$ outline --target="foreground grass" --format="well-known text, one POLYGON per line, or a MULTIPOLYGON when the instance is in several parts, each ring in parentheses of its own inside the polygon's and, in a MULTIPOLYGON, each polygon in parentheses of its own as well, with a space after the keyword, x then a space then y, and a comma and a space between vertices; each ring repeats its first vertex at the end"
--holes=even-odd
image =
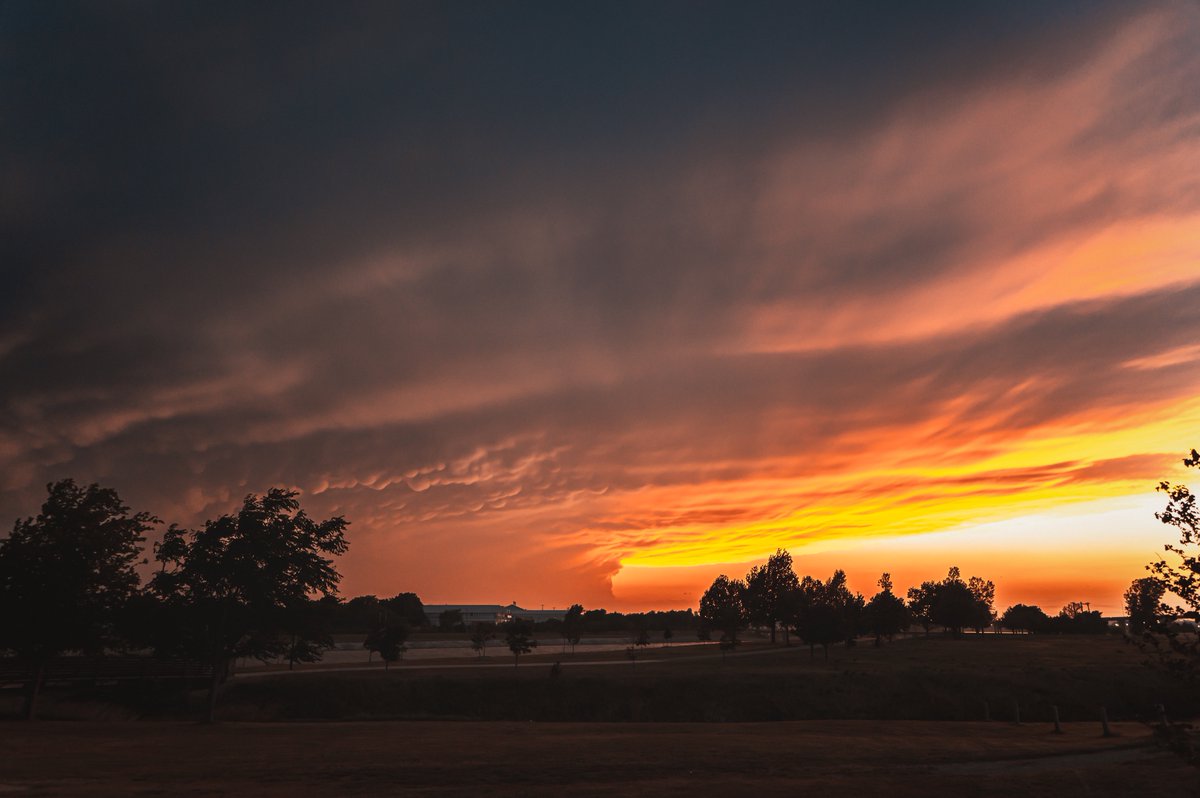
MULTIPOLYGON (((956 640, 937 637, 905 639, 883 647, 833 648, 827 662, 819 651, 812 658, 807 648, 752 644, 726 660, 711 648, 682 646, 648 651, 633 665, 614 652, 593 662, 582 655, 523 661, 517 669, 499 662, 396 665, 389 670, 337 670, 256 675, 232 680, 223 690, 217 716, 237 721, 409 719, 586 722, 745 722, 823 719, 976 721, 985 719, 1012 720, 1018 706, 1023 721, 1047 724, 1056 705, 1063 721, 1097 722, 1103 706, 1112 720, 1156 720, 1156 705, 1164 704, 1172 718, 1200 715, 1200 695, 1146 665, 1140 651, 1115 637, 988 636, 956 640)), ((183 694, 166 682, 159 685, 127 684, 108 690, 48 690, 42 712, 47 719, 190 719, 198 716, 204 693, 183 694)), ((16 714, 20 696, 9 692, 6 713, 16 714)))
POLYGON ((828 661, 804 648, 752 647, 727 661, 711 650, 676 648, 656 662, 583 664, 565 659, 557 672, 547 663, 526 662, 518 668, 394 667, 389 671, 299 674, 232 681, 224 693, 221 712, 226 719, 249 720, 393 718, 566 721, 740 722, 814 719, 983 720, 987 711, 994 720, 1012 719, 1019 705, 1022 720, 1048 722, 1055 705, 1064 721, 1097 721, 1102 706, 1112 719, 1153 719, 1156 704, 1164 704, 1175 718, 1200 713, 1200 701, 1161 672, 1145 666, 1141 652, 1115 637, 986 637, 975 639, 914 638, 881 647, 834 648, 828 661))
POLYGON ((163 723, 0 723, 0 791, 31 795, 375 795, 382 794, 539 796, 562 795, 793 795, 816 789, 821 796, 922 796, 936 794, 1037 797, 1154 795, 1158 798, 1195 794, 1195 771, 1149 745, 1149 729, 1139 724, 1116 724, 1117 738, 1101 738, 1092 724, 1067 726, 1063 735, 1050 735, 1045 728, 999 723, 817 721, 759 724, 577 724, 410 722, 224 724, 163 723))

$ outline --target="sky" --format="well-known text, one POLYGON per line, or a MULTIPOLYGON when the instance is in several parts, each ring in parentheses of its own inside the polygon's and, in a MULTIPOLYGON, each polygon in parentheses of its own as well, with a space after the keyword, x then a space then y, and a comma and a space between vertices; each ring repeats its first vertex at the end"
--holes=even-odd
POLYGON ((97 481, 166 521, 195 526, 276 485, 298 489, 311 516, 348 518, 350 549, 340 563, 343 595, 417 593, 425 600, 640 609, 693 606, 716 573, 738 575, 782 546, 803 575, 847 570, 852 587, 869 594, 885 569, 901 589, 957 567, 997 582, 997 604, 1038 603, 1051 612, 1072 599, 1118 614, 1123 590, 1176 536, 1154 518, 1159 480, 1187 481, 1180 458, 1200 442, 1200 12, 1191 2, 1109 3, 148 3, 9 2, 0 7, 0 520, 36 514, 49 480, 97 481))

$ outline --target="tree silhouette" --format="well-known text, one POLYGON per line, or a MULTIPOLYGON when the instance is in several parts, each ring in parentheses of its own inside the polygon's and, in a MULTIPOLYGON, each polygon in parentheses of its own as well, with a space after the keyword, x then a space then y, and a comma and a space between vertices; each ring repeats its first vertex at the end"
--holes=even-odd
POLYGON ((407 623, 389 611, 383 610, 375 623, 369 631, 363 645, 371 652, 379 653, 385 664, 385 671, 389 668, 391 663, 401 659, 407 648, 405 644, 410 634, 410 630, 407 623))
POLYGON ((937 596, 938 582, 925 581, 918 587, 910 587, 907 593, 909 616, 924 628, 927 637, 933 625, 933 607, 937 596))
POLYGON ((470 639, 472 648, 481 659, 485 657, 487 642, 496 637, 494 625, 484 622, 477 622, 472 625, 470 639))
POLYGON ((420 599, 415 593, 407 592, 402 592, 393 597, 380 602, 398 618, 411 628, 423 627, 428 625, 428 620, 424 612, 424 608, 420 599))
POLYGON ((339 576, 332 558, 346 552, 345 530, 347 523, 341 516, 317 523, 301 511, 296 491, 274 488, 261 497, 247 495, 239 512, 206 522, 202 529, 190 531, 171 526, 154 554, 163 569, 154 575, 150 588, 170 606, 182 633, 178 643, 185 653, 201 658, 213 668, 206 719, 212 722, 218 689, 235 657, 249 656, 264 660, 286 654, 285 609, 313 594, 336 595, 339 576))
POLYGON ((1002 627, 1014 630, 1019 630, 1032 633, 1044 631, 1049 627, 1050 619, 1042 609, 1035 605, 1016 604, 1006 609, 999 622, 1002 627))
POLYGON ((864 606, 862 595, 852 593, 847 586, 845 572, 839 569, 824 583, 807 576, 802 580, 799 592, 803 598, 797 628, 798 633, 804 641, 810 645, 810 654, 813 645, 821 645, 828 660, 828 647, 834 643, 852 641, 857 632, 864 606))
MULTIPOLYGON (((1164 480, 1157 488, 1168 496, 1167 508, 1155 515, 1161 522, 1175 527, 1179 533, 1179 544, 1166 544, 1163 549, 1172 556, 1170 561, 1165 557, 1147 566, 1153 580, 1161 587, 1165 600, 1160 601, 1154 628, 1143 632, 1142 643, 1153 651, 1166 666, 1189 677, 1200 675, 1200 637, 1195 630, 1195 619, 1200 616, 1200 546, 1200 511, 1197 507, 1196 497, 1186 485, 1172 485, 1164 480)), ((1183 462, 1187 468, 1200 468, 1200 453, 1193 449, 1183 462)))
POLYGON ((1124 594, 1125 607, 1129 620, 1129 632, 1134 635, 1139 635, 1158 627, 1159 610, 1166 587, 1164 583, 1151 577, 1145 577, 1133 581, 1124 594))
POLYGON ((783 549, 777 549, 776 553, 770 556, 764 565, 752 567, 746 578, 743 602, 748 620, 753 624, 769 626, 771 644, 776 643, 776 629, 778 622, 785 617, 789 600, 800 583, 794 571, 790 553, 783 549))
POLYGON ((970 582, 963 582, 958 567, 951 567, 946 578, 935 585, 929 615, 932 622, 951 631, 955 637, 960 637, 964 628, 980 629, 990 624, 993 616, 994 584, 977 577, 971 577, 970 582))
POLYGON ((532 626, 529 621, 519 618, 514 618, 505 624, 505 641, 514 658, 514 667, 518 666, 520 655, 529 653, 538 646, 538 642, 533 636, 532 626))
POLYGON ((47 485, 48 496, 36 517, 16 521, 10 536, 0 542, 0 648, 9 650, 33 668, 25 716, 34 720, 47 664, 54 657, 66 651, 98 652, 115 643, 118 615, 136 593, 139 581, 134 566, 141 555, 144 534, 160 521, 146 512, 131 513, 115 491, 93 484, 83 488, 67 479, 47 485))
POLYGON ((573 654, 581 638, 583 626, 583 607, 579 604, 572 604, 565 614, 561 628, 561 634, 564 640, 570 647, 573 654))
POLYGON ((908 610, 902 599, 893 594, 890 573, 883 573, 878 583, 881 589, 867 604, 864 610, 864 619, 867 627, 875 636, 875 646, 879 645, 882 638, 892 639, 894 635, 908 628, 909 624, 908 610))
POLYGON ((737 645, 737 633, 742 628, 746 616, 743 601, 746 586, 739 580, 731 580, 723 574, 718 576, 702 596, 699 605, 699 614, 709 627, 720 630, 722 634, 722 646, 728 640, 731 647, 737 645))

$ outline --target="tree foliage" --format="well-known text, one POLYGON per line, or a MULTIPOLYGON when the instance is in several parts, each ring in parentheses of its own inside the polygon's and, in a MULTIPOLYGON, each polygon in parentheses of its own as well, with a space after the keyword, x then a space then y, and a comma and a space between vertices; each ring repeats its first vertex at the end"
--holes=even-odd
POLYGON ((496 637, 496 633, 494 624, 483 622, 475 622, 471 627, 470 641, 472 649, 481 659, 485 657, 487 643, 496 637))
POLYGON ((1000 626, 1011 630, 1032 633, 1042 632, 1048 629, 1050 622, 1048 615, 1038 606, 1034 605, 1016 604, 1007 608, 999 620, 1000 626))
MULTIPOLYGON (((1147 567, 1162 597, 1149 627, 1142 632, 1142 643, 1152 649, 1165 665, 1189 677, 1200 675, 1200 636, 1196 632, 1196 620, 1200 615, 1200 515, 1195 496, 1185 484, 1173 485, 1163 480, 1157 488, 1168 496, 1167 508, 1155 515, 1162 523, 1175 527, 1179 534, 1179 543, 1163 546, 1167 555, 1147 567)), ((1200 453, 1193 449, 1182 463, 1189 468, 1200 468, 1200 453)))
POLYGON ((701 597, 699 607, 700 616, 710 628, 719 630, 724 635, 730 635, 735 638, 737 633, 744 625, 746 614, 743 599, 745 592, 745 585, 740 580, 732 579, 723 574, 718 576, 701 597))
POLYGON ((963 582, 958 567, 951 567, 946 578, 942 582, 934 584, 928 616, 932 623, 943 627, 959 637, 965 628, 973 628, 979 631, 992 623, 994 616, 993 605, 995 588, 993 583, 973 576, 969 581, 963 582))
POLYGON ((787 615, 792 596, 799 586, 799 581, 793 569, 793 562, 790 553, 782 549, 777 549, 776 553, 770 556, 764 565, 752 567, 745 580, 743 595, 744 611, 751 624, 769 627, 771 643, 775 643, 777 626, 787 615))
POLYGON ((528 654, 539 645, 534 636, 532 624, 527 620, 519 618, 513 618, 504 625, 505 635, 505 641, 514 658, 514 668, 519 664, 519 657, 523 654, 528 654))
POLYGON ((410 636, 410 628, 404 620, 388 610, 382 610, 366 637, 363 646, 369 651, 379 654, 385 665, 385 670, 402 657, 407 648, 405 644, 410 636))
POLYGON ((909 613, 904 601, 893 593, 890 574, 885 572, 878 582, 880 591, 872 597, 864 609, 864 620, 866 628, 875 635, 876 646, 883 638, 892 639, 894 635, 906 630, 909 626, 909 613))
POLYGON ((851 592, 847 586, 845 572, 839 569, 828 579, 823 582, 806 575, 801 581, 798 591, 800 597, 797 628, 798 635, 811 646, 821 645, 827 660, 829 645, 840 642, 850 642, 855 638, 862 620, 865 603, 862 595, 851 592))
POLYGON ((47 485, 48 495, 37 516, 16 521, 10 537, 0 542, 0 647, 33 664, 35 672, 26 713, 33 718, 46 663, 53 657, 68 651, 98 653, 117 643, 118 616, 138 590, 139 579, 134 568, 140 557, 144 534, 160 521, 146 512, 132 513, 115 491, 93 484, 83 488, 69 479, 47 485))
POLYGON ((318 522, 308 517, 298 504, 296 491, 274 488, 261 497, 247 495, 239 512, 208 521, 201 530, 188 531, 172 525, 154 553, 162 568, 152 579, 151 588, 172 610, 182 635, 173 642, 185 652, 208 663, 215 669, 210 690, 209 720, 213 713, 217 688, 235 657, 275 658, 287 654, 286 610, 313 595, 334 596, 340 578, 332 559, 346 552, 345 521, 341 516, 318 522))
POLYGON ((573 604, 568 609, 564 617, 560 631, 565 643, 570 646, 573 653, 581 639, 583 628, 583 607, 579 604, 573 604))
POLYGON ((1131 634, 1139 635, 1154 629, 1158 626, 1159 609, 1167 586, 1163 582, 1151 577, 1144 577, 1133 581, 1124 594, 1125 609, 1129 619, 1129 630, 1131 634))
POLYGON ((938 583, 933 581, 925 581, 918 587, 910 587, 907 593, 907 605, 911 619, 917 622, 924 630, 927 636, 935 623, 933 619, 935 601, 937 597, 938 583))

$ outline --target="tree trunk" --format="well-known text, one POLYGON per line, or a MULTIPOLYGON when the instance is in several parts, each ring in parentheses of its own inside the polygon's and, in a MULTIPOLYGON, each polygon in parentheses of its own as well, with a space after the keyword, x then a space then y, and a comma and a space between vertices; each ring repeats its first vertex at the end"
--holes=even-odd
POLYGON ((773 620, 771 620, 770 642, 773 646, 776 642, 776 622, 773 620))
POLYGON ((32 721, 36 720, 37 714, 37 705, 45 675, 46 667, 44 662, 40 662, 35 666, 34 675, 26 705, 25 717, 27 721, 32 721))
POLYGON ((824 658, 826 662, 828 659, 828 652, 829 648, 828 644, 824 644, 823 646, 824 654, 824 658))

